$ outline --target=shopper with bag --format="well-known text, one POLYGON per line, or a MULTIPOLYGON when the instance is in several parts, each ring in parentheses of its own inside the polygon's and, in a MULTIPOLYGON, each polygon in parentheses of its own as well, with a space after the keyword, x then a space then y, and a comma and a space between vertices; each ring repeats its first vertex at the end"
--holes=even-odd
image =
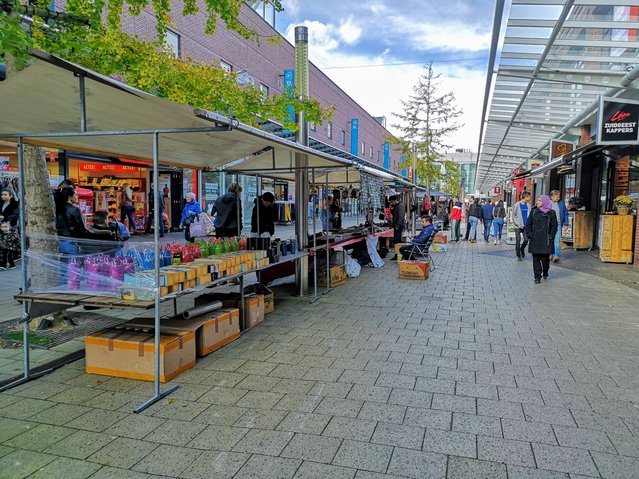
POLYGON ((202 212, 201 205, 196 200, 195 194, 192 192, 188 192, 185 196, 186 203, 183 209, 182 215, 180 223, 180 228, 184 228, 185 241, 189 242, 193 242, 190 232, 190 226, 197 218, 202 212))
POLYGON ((215 216, 215 229, 216 237, 221 238, 240 236, 242 228, 242 210, 241 201, 238 197, 242 191, 242 187, 236 183, 232 183, 228 188, 227 193, 217 198, 211 210, 211 216, 215 216))
POLYGON ((494 245, 501 245, 502 234, 506 216, 506 212, 503 201, 499 200, 495 206, 493 212, 493 227, 494 245))
POLYGON ((542 195, 537 199, 536 206, 531 212, 527 221, 526 228, 526 233, 529 239, 529 251, 533 257, 534 283, 539 284, 542 278, 547 280, 549 272, 550 255, 554 252, 554 239, 558 229, 558 223, 556 215, 552 208, 552 202, 549 196, 542 195))
POLYGON ((528 243, 528 239, 525 229, 529 214, 530 208, 529 201, 530 203, 530 193, 525 191, 521 193, 520 199, 521 200, 514 204, 512 216, 515 231, 516 249, 516 254, 518 261, 522 261, 525 256, 525 249, 528 243))

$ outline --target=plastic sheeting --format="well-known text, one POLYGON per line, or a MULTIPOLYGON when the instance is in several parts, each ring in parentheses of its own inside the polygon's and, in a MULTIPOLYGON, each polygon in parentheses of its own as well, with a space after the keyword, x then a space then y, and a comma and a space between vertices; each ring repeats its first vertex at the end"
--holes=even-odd
POLYGON ((377 251, 378 236, 368 235, 366 237, 366 244, 369 255, 371 259, 371 263, 373 267, 378 268, 383 267, 385 263, 384 262, 377 251))
POLYGON ((359 263, 351 257, 349 255, 345 255, 345 270, 348 277, 353 278, 358 277, 361 272, 361 267, 359 263))

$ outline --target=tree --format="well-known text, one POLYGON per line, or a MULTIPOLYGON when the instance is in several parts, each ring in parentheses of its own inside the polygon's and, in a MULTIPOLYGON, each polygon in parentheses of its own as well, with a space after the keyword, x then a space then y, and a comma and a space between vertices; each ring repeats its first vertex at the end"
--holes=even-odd
POLYGON ((415 163, 414 179, 416 183, 430 187, 430 182, 438 180, 440 172, 438 167, 435 163, 450 146, 446 144, 446 138, 462 126, 457 120, 463 112, 456 106, 454 92, 441 93, 440 74, 434 74, 432 62, 427 67, 427 72, 419 77, 418 81, 413 88, 413 94, 409 96, 407 100, 402 100, 403 112, 392 114, 400 121, 392 126, 401 133, 396 137, 388 138, 390 142, 397 145, 405 159, 399 167, 406 168, 412 168, 415 163))
POLYGON ((460 165, 450 160, 445 160, 443 163, 444 170, 440 177, 442 190, 453 195, 460 195, 462 175, 460 165))

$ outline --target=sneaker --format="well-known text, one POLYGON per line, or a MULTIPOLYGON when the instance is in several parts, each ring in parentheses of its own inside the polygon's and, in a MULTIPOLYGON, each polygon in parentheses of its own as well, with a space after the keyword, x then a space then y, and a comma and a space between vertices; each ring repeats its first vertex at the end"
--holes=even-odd
POLYGON ((523 258, 521 256, 517 256, 517 260, 519 261, 523 261, 523 258))
POLYGON ((560 262, 560 258, 558 257, 554 257, 552 261, 554 263, 558 263, 560 262))
POLYGON ((16 269, 16 266, 14 265, 10 266, 7 268, 10 270, 16 269))
POLYGON ((548 279, 548 275, 547 274, 543 276, 543 279, 546 280, 548 279))
POLYGON ((502 244, 501 240, 498 240, 497 243, 497 245, 501 245, 502 244))
POLYGON ((540 284, 541 282, 541 280, 539 279, 535 279, 534 282, 536 284, 540 284))
POLYGON ((7 269, 6 267, 2 266, 0 266, 0 271, 6 271, 7 269))
POLYGON ((496 245, 498 244, 498 241, 496 240, 495 239, 493 244, 496 245))

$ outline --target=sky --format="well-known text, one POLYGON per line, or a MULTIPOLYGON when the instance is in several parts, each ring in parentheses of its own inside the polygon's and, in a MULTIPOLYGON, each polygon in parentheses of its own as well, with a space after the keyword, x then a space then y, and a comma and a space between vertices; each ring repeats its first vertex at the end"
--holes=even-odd
POLYGON ((454 92, 459 107, 464 111, 461 120, 465 125, 447 140, 455 148, 467 148, 477 151, 481 112, 492 29, 494 0, 281 0, 285 11, 278 14, 277 29, 294 44, 294 26, 305 25, 309 28, 309 58, 349 95, 373 116, 387 116, 387 125, 391 132, 397 132, 390 126, 397 121, 391 114, 401 112, 401 99, 407 99, 421 74, 425 73, 424 66, 433 60, 435 73, 441 74, 441 92, 454 92))

